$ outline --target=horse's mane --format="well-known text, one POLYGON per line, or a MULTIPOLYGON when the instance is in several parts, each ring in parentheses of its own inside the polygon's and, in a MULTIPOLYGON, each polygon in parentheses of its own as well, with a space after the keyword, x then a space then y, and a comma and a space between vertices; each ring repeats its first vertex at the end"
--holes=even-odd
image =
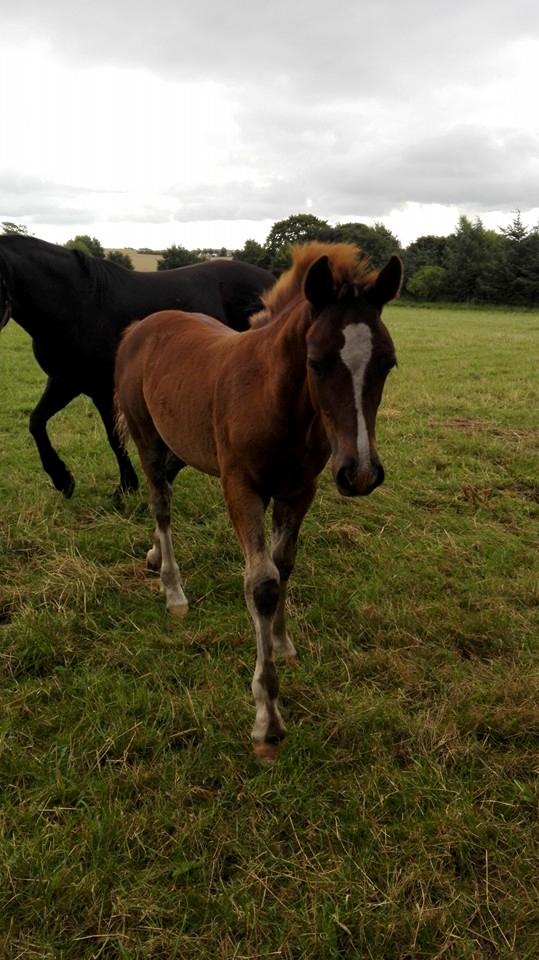
MULTIPOLYGON (((33 236, 14 234, 2 234, 0 238, 0 259, 4 260, 2 253, 8 254, 11 249, 20 250, 26 253, 34 250, 42 257, 48 255, 74 265, 78 274, 90 284, 91 295, 104 302, 107 296, 111 277, 123 272, 118 266, 110 261, 90 255, 79 249, 49 242, 33 236)), ((9 257, 5 256, 7 267, 9 257)))
POLYGON ((278 316, 289 303, 302 297, 304 278, 311 264, 324 255, 328 257, 337 292, 345 288, 355 288, 356 292, 363 290, 373 283, 378 273, 373 267, 369 257, 353 244, 345 243, 324 243, 316 241, 292 247, 292 266, 280 276, 275 285, 260 296, 265 307, 251 318, 251 327, 264 326, 278 316))

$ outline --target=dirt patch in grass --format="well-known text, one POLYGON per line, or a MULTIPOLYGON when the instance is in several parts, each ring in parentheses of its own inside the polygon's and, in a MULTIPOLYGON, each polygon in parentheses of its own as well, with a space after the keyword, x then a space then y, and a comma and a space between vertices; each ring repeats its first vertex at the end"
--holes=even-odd
POLYGON ((437 417, 430 417, 428 422, 430 426, 439 427, 445 427, 467 433, 486 433, 509 440, 513 439, 519 442, 526 440, 535 440, 539 441, 539 430, 526 430, 518 429, 514 427, 501 425, 493 421, 482 418, 464 417, 454 417, 446 419, 437 417))

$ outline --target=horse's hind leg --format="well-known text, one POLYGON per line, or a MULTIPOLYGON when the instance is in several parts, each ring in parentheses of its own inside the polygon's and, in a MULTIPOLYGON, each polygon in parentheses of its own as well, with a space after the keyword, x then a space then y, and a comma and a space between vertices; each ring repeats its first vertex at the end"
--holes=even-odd
POLYGON ((99 413, 106 431, 109 444, 117 460, 120 476, 119 486, 114 492, 114 499, 121 500, 124 494, 138 489, 138 478, 123 443, 117 432, 115 424, 112 381, 109 389, 91 397, 99 413))
POLYGON ((279 572, 280 578, 280 587, 279 598, 272 626, 274 654, 285 658, 294 662, 297 657, 296 651, 287 634, 285 619, 285 606, 288 581, 294 567, 299 531, 303 520, 313 500, 316 488, 314 483, 303 492, 291 500, 275 500, 273 508, 272 529, 272 558, 279 572))
MULTIPOLYGON (((156 522, 153 538, 153 545, 147 553, 146 560, 148 568, 156 572, 159 572, 162 562, 161 540, 158 526, 156 522)), ((168 451, 165 464, 165 469, 166 479, 171 487, 175 478, 180 470, 187 465, 170 451, 168 451)))
POLYGON ((75 486, 75 481, 73 476, 50 442, 46 427, 48 420, 70 403, 79 394, 80 390, 60 380, 49 377, 43 395, 30 415, 29 428, 38 450, 44 470, 48 473, 55 488, 63 493, 66 498, 71 497, 75 486))
POLYGON ((171 518, 170 511, 172 485, 169 477, 174 477, 184 464, 169 451, 160 438, 156 435, 154 442, 140 450, 142 463, 147 477, 150 505, 155 521, 154 544, 147 555, 147 565, 154 569, 159 565, 161 587, 166 596, 167 610, 172 614, 181 616, 187 613, 188 603, 183 590, 173 548, 170 525, 171 518))

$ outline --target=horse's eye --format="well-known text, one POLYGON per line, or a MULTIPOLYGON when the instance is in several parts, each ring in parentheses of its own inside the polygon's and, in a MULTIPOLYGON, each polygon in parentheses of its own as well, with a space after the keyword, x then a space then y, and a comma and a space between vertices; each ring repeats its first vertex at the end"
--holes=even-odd
POLYGON ((322 376, 328 373, 333 365, 334 358, 330 356, 329 357, 319 358, 308 358, 308 364, 312 371, 318 376, 322 376))

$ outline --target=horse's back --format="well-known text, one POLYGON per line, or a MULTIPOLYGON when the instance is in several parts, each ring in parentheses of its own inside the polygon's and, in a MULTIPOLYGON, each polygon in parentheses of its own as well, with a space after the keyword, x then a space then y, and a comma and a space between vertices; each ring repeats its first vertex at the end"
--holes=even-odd
POLYGON ((219 474, 213 424, 215 387, 229 354, 228 346, 244 335, 231 330, 213 318, 200 314, 185 313, 181 311, 160 311, 129 327, 123 337, 118 351, 116 365, 116 389, 119 407, 126 417, 129 430, 135 438, 154 429, 174 453, 187 463, 208 473, 219 474))
POLYGON ((171 309, 158 311, 128 326, 121 339, 117 359, 117 365, 120 353, 129 355, 141 349, 157 349, 161 351, 165 342, 170 349, 179 350, 186 339, 199 341, 201 345, 223 337, 235 337, 239 334, 214 317, 206 314, 171 309))

